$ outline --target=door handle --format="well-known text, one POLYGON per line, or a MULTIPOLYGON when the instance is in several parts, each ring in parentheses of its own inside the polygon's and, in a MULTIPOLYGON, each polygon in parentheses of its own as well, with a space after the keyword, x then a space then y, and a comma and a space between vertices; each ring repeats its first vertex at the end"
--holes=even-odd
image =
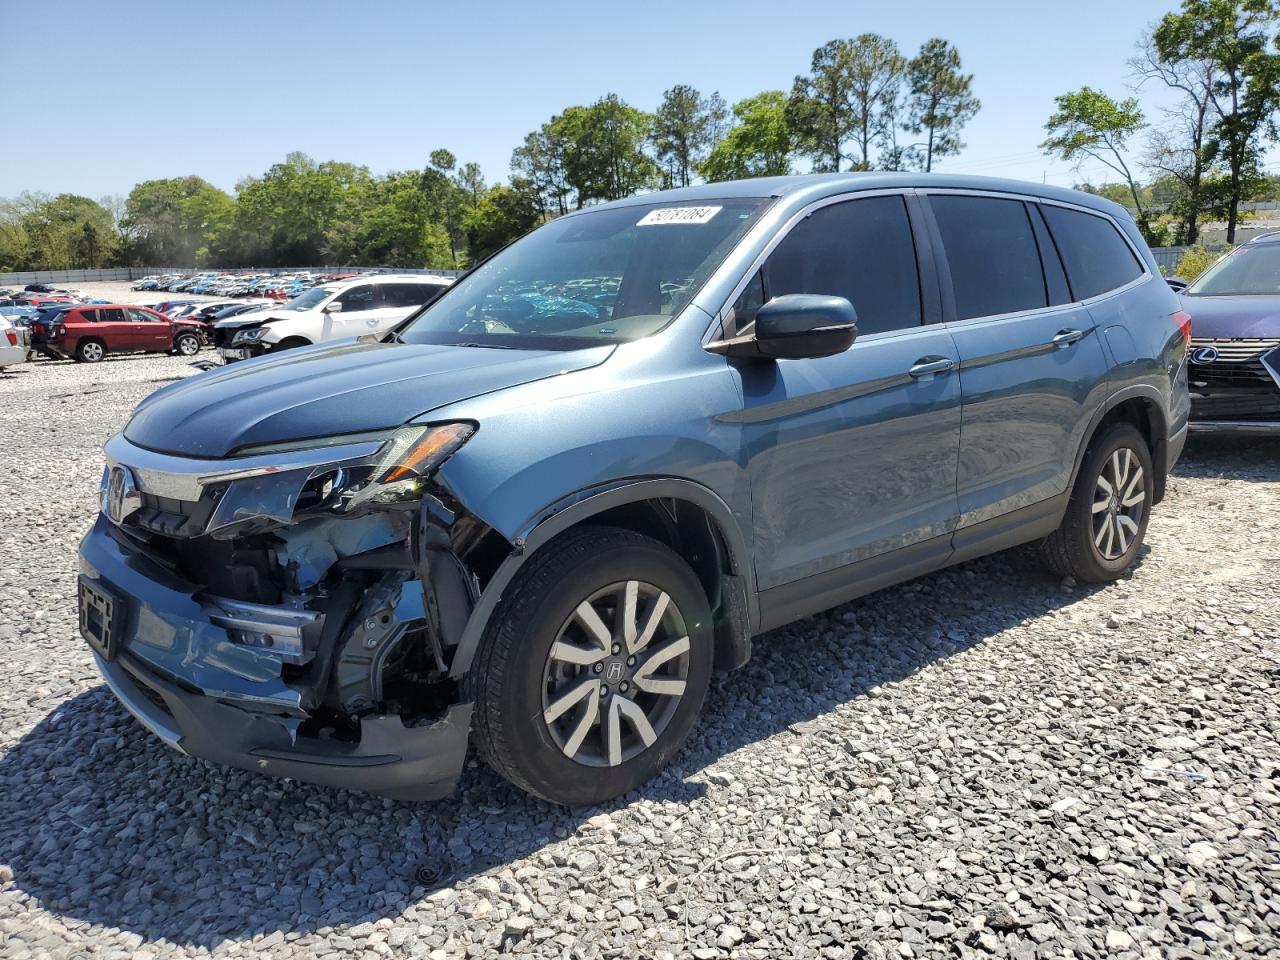
POLYGON ((1055 347, 1061 348, 1072 345, 1084 337, 1084 331, 1076 329, 1064 329, 1055 334, 1050 342, 1055 347))
POLYGON ((955 366, 955 362, 950 358, 942 357, 923 357, 907 370, 910 376, 917 379, 931 379, 935 374, 947 372, 955 366))

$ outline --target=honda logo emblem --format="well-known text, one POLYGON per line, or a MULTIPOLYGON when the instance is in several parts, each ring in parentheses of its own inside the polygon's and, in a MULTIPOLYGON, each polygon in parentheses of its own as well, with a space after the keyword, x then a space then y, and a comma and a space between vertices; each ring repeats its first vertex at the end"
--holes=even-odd
POLYGON ((142 506, 142 499, 131 472, 128 467, 118 464, 110 467, 101 505, 104 513, 114 524, 120 525, 142 506))
POLYGON ((623 665, 621 661, 612 661, 608 666, 606 673, 606 680, 610 683, 616 683, 622 678, 624 669, 623 665))

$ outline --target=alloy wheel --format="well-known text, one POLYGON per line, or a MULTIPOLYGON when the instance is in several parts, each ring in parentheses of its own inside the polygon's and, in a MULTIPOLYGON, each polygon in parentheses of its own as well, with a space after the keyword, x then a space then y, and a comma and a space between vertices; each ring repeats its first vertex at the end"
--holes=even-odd
POLYGON ((193 337, 181 337, 178 342, 178 352, 183 356, 191 356, 196 354, 199 349, 199 342, 193 337))
POLYGON ((1093 543, 1102 559, 1116 561, 1125 554, 1139 534, 1146 500, 1145 473, 1134 452, 1127 447, 1120 447, 1108 458, 1097 478, 1092 506, 1092 521, 1093 543))
POLYGON ((90 362, 95 362, 101 360, 104 355, 104 350, 100 344, 93 342, 85 344, 81 349, 83 358, 90 362))
POLYGON ((690 642, 683 615, 668 594, 650 583, 631 580, 606 586, 581 602, 561 627, 547 656, 543 681, 543 720, 555 743, 566 756, 586 766, 613 767, 630 760, 652 745, 669 725, 686 690, 690 661, 690 642))

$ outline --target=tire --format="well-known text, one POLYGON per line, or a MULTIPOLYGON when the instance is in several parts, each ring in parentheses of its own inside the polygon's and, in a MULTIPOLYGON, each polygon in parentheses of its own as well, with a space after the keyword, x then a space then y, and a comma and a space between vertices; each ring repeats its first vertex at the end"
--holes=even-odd
POLYGON ((193 333, 180 333, 174 340, 174 351, 177 355, 185 357, 195 356, 200 351, 200 341, 198 336, 193 333))
POLYGON ((1141 433, 1129 423, 1115 423, 1103 429, 1091 442, 1086 452, 1061 525, 1041 543, 1041 554, 1047 566, 1059 576, 1069 576, 1082 583, 1106 583, 1119 579, 1135 560, 1145 536, 1152 502, 1154 475, 1150 451, 1141 433), (1125 488, 1117 498, 1107 492, 1113 485, 1118 470, 1125 488), (1134 487, 1135 482, 1141 485, 1141 492, 1134 487))
POLYGON ((105 357, 107 352, 105 346, 98 340, 82 340, 77 343, 74 353, 74 357, 77 362, 92 363, 100 362, 105 357))
POLYGON ((503 598, 482 638, 465 683, 473 701, 473 741, 481 756, 495 771, 525 791, 555 803, 576 806, 594 805, 634 790, 658 773, 678 750, 695 725, 705 699, 713 662, 711 620, 705 593, 690 567, 665 545, 634 532, 610 527, 588 527, 570 531, 534 555, 503 598), (624 619, 628 596, 633 596, 635 656, 629 658, 624 619), (588 605, 599 613, 595 634, 579 612, 588 605), (610 645, 594 645, 601 629, 612 635, 610 645), (662 593, 668 598, 659 618, 652 617, 662 593), (632 716, 641 712, 651 740, 632 716), (552 657, 553 646, 573 658, 552 657), (611 622, 608 610, 623 615, 611 622))

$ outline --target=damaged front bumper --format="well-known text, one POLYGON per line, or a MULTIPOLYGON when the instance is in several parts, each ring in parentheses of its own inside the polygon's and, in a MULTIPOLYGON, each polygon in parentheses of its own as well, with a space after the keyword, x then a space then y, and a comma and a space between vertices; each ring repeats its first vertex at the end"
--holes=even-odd
POLYGON ((268 516, 273 499, 256 496, 258 477, 221 478, 215 503, 181 499, 183 478, 138 468, 138 490, 104 490, 120 523, 101 513, 81 544, 81 626, 107 684, 130 712, 165 743, 184 753, 243 769, 407 800, 434 799, 451 792, 465 760, 472 711, 449 667, 483 580, 465 560, 466 547, 489 528, 445 504, 446 492, 428 483, 420 502, 395 511, 374 510, 355 517, 269 517, 271 530, 258 529, 244 537, 214 539, 219 509, 239 502, 238 523, 252 500, 256 517, 268 516))

